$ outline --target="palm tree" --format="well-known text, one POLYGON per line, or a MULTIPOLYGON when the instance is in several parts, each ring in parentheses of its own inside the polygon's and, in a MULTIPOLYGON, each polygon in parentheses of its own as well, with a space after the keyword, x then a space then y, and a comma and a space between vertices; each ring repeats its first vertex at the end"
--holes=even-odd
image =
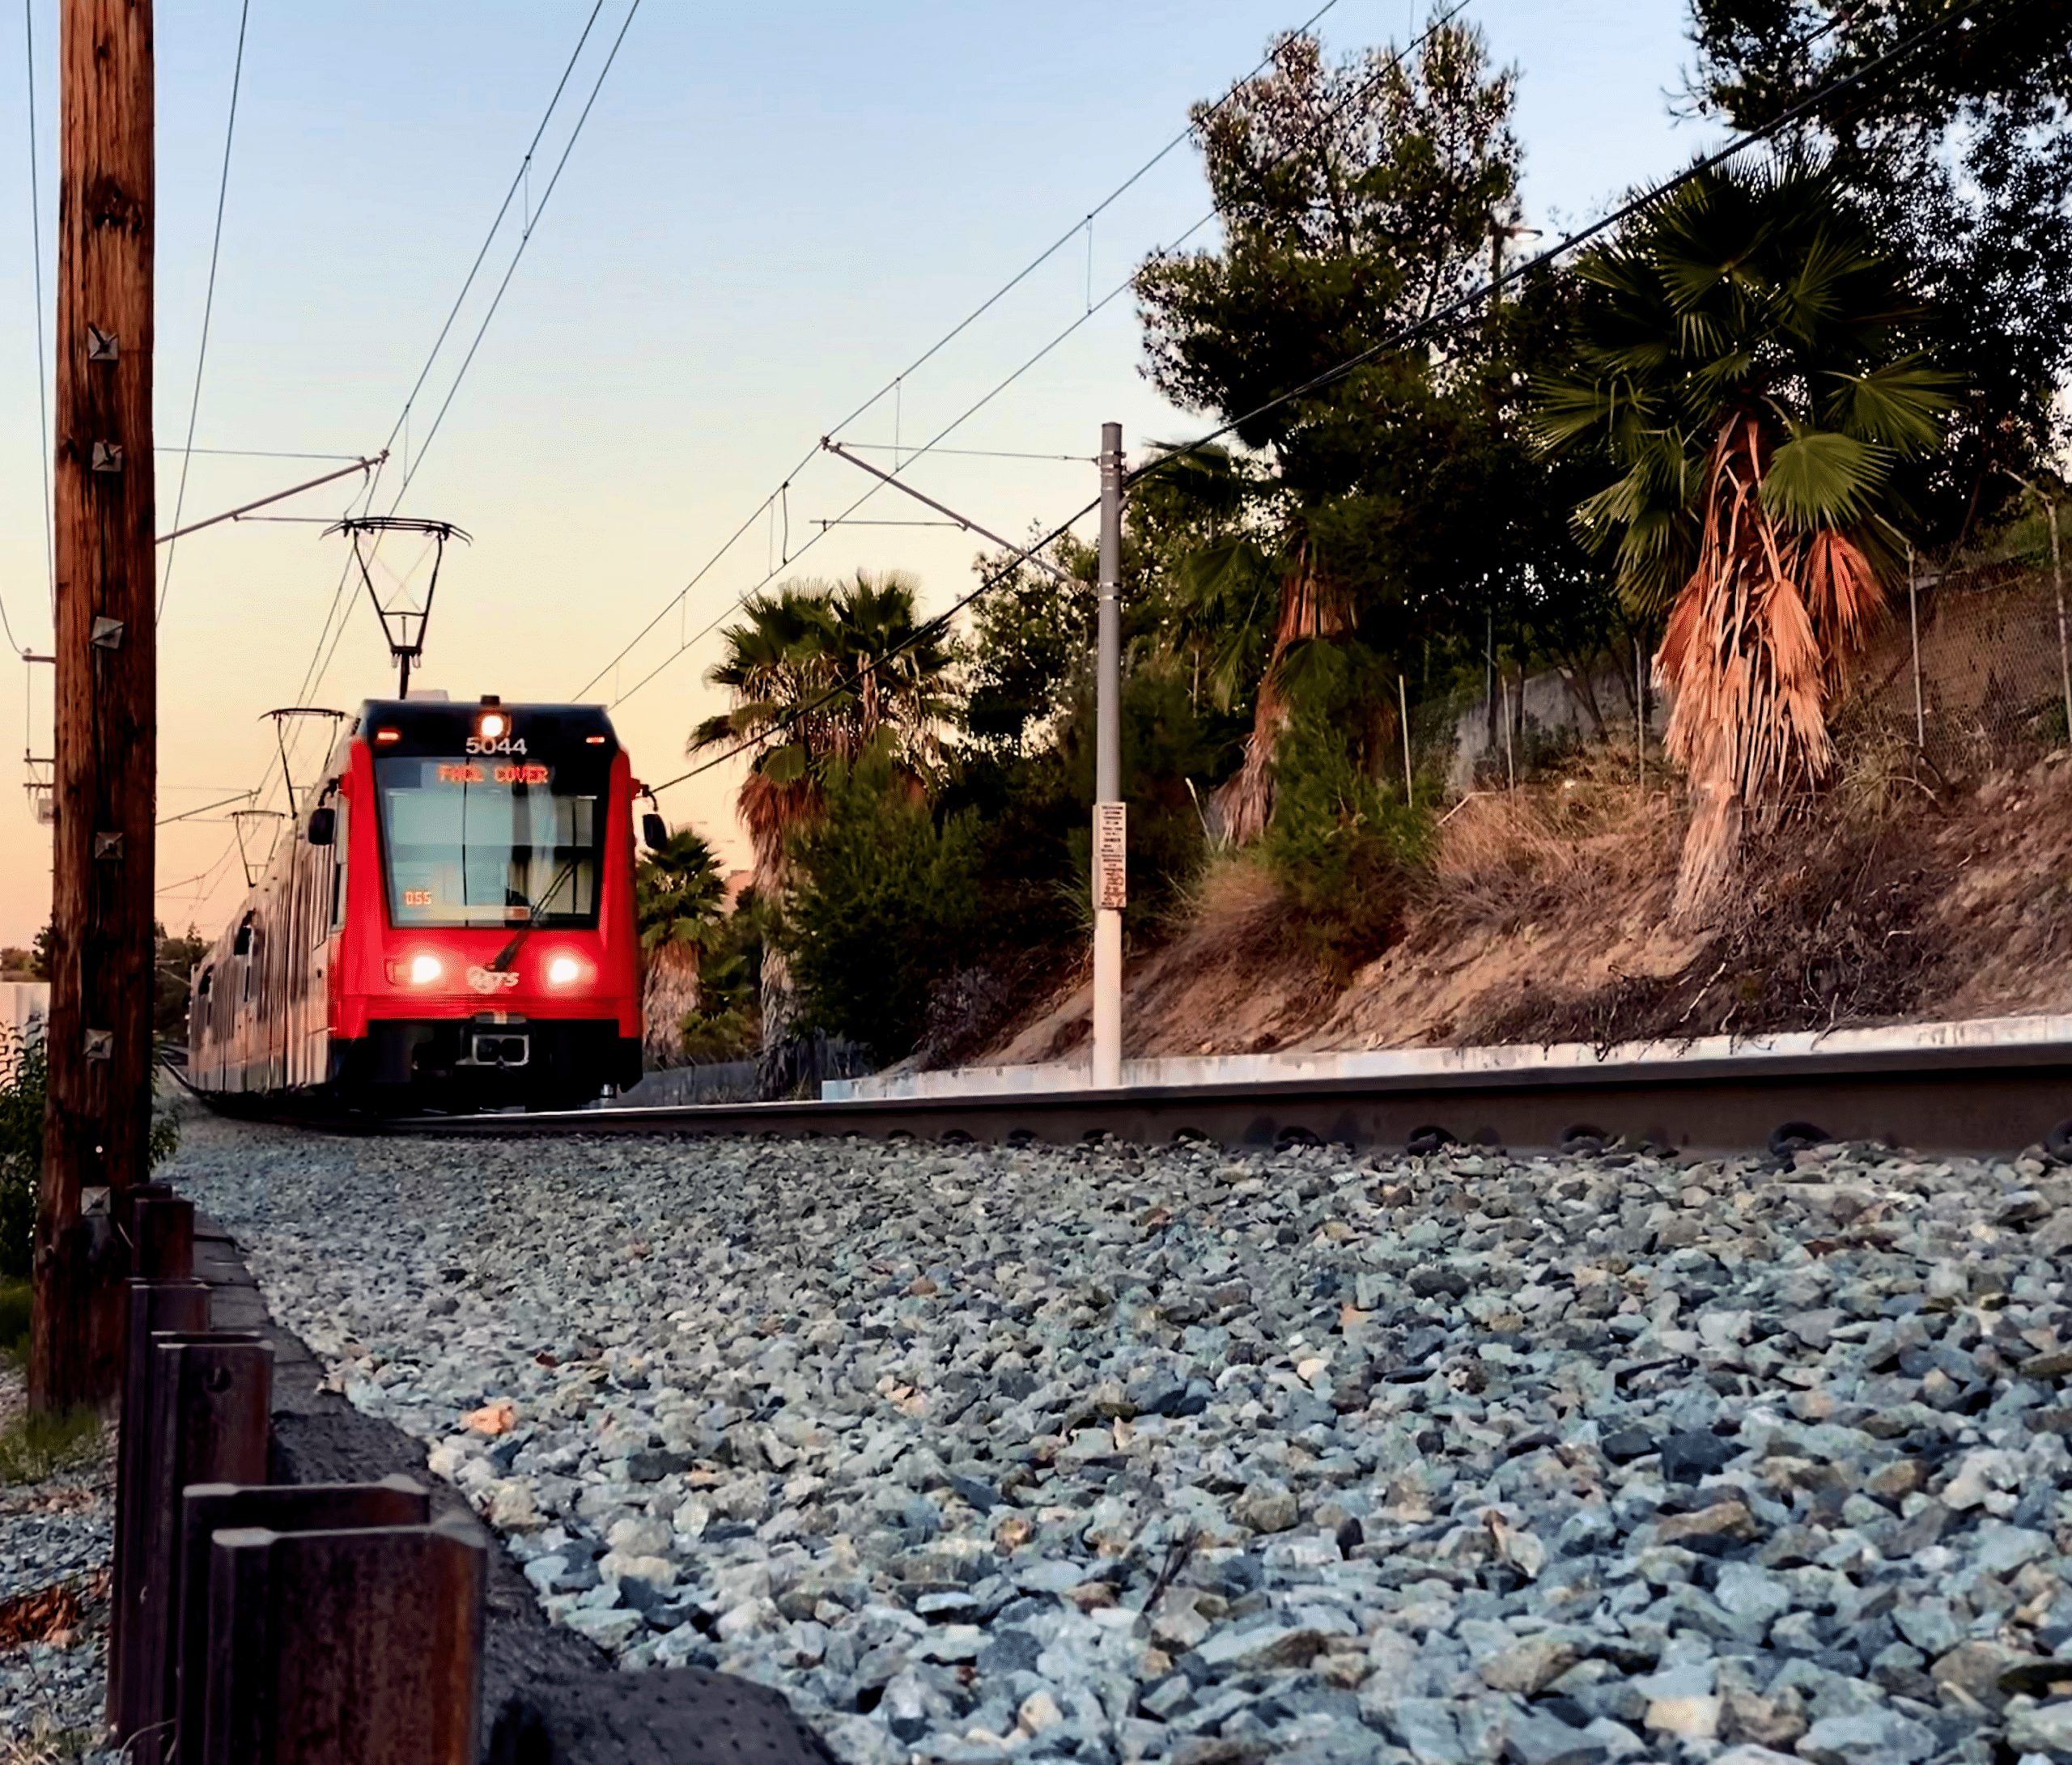
POLYGON ((701 976, 705 960, 720 947, 725 922, 724 885, 715 855, 708 842, 692 829, 683 827, 670 836, 665 844, 643 855, 635 873, 635 903, 639 943, 647 959, 643 991, 647 1050, 656 1066, 680 1065, 684 1060, 682 1022, 701 1003, 701 976))
MULTIPOLYGON (((690 753, 724 746, 746 753, 750 765, 737 801, 753 848, 754 888, 770 908, 780 915, 789 880, 788 845, 793 834, 821 818, 828 773, 870 751, 890 759, 896 772, 919 787, 936 760, 939 726, 951 708, 946 684, 953 657, 938 627, 917 619, 914 581, 897 571, 874 577, 861 571, 843 583, 788 583, 744 603, 745 619, 724 628, 725 655, 706 677, 732 694, 731 708, 701 722, 690 736, 690 753)), ((797 1011, 788 965, 773 940, 766 942, 761 967, 765 1090, 788 1088, 785 1049, 797 1011)))
POLYGON ((1595 448, 1619 476, 1574 511, 1578 532, 1599 549, 1615 547, 1620 587, 1637 612, 1668 614, 1655 676, 1675 694, 1666 745, 1685 768, 1695 799, 1675 896, 1675 917, 1692 923, 1717 900, 1737 858, 1743 829, 1772 825, 1790 795, 1820 782, 1833 762, 1826 715, 1850 656, 1879 613, 1903 545, 1894 468, 1940 447, 1951 384, 1917 346, 1923 314, 1870 223, 1821 172, 1788 163, 1747 172, 1705 172, 1578 267, 1589 283, 1576 371, 1536 388, 1535 422, 1548 450, 1595 448))

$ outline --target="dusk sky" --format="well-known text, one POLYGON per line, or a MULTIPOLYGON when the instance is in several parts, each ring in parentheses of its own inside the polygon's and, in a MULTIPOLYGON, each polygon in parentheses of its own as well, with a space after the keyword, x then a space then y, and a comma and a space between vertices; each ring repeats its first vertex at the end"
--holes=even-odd
MULTIPOLYGON (((420 679, 459 696, 607 702, 642 779, 679 774, 686 732, 719 702, 703 681, 717 633, 679 649, 762 579, 901 567, 933 609, 969 588, 974 541, 940 527, 816 525, 845 511, 869 482, 842 461, 816 456, 793 477, 775 524, 761 517, 686 595, 687 583, 827 431, 1082 217, 1318 3, 1229 3, 687 6, 646 0, 401 512, 455 521, 475 537, 448 554, 420 679), (613 659, 658 612, 660 622, 616 667, 613 659)), ((308 6, 252 0, 212 325, 194 439, 199 448, 327 455, 371 454, 388 437, 590 12, 588 2, 308 6)), ((179 544, 161 633, 159 816, 172 816, 261 783, 282 808, 268 708, 299 702, 346 708, 394 685, 375 617, 355 581, 337 647, 303 686, 348 561, 343 542, 299 521, 224 524, 179 544)), ((1572 225, 1676 168, 1713 138, 1668 112, 1688 54, 1683 0, 1472 0, 1464 14, 1517 68, 1528 222, 1572 225)), ((1049 526, 1093 496, 1099 425, 1119 419, 1131 450, 1209 426, 1164 405, 1142 380, 1137 318, 1127 296, 1110 303, 949 438, 945 445, 1081 456, 1072 462, 943 456, 913 468, 915 483, 1004 534, 1049 526)), ((51 637, 37 373, 26 78, 35 79, 45 352, 50 348, 56 202, 57 0, 36 0, 32 68, 17 18, 0 57, 0 596, 19 643, 47 651, 51 637)), ((915 443, 948 425, 1204 213, 1207 195, 1191 146, 1176 151, 996 308, 843 433, 860 442, 915 443)), ((157 438, 176 451, 187 432, 240 10, 233 0, 158 6, 157 438)), ((410 417, 413 464, 622 22, 629 0, 606 0, 529 176, 410 417)), ((160 918, 214 933, 243 888, 228 823, 206 816, 160 829, 160 918)), ((0 943, 26 943, 49 914, 49 836, 12 791, 0 805, 0 943)), ((325 460, 207 455, 192 460, 184 517, 190 522, 331 469, 325 460)), ((1331 50, 1408 39, 1430 15, 1394 0, 1338 0, 1317 26, 1331 50)), ((0 659, 0 736, 49 752, 49 671, 0 659)), ((665 796, 661 806, 745 862, 730 804, 738 773, 722 769, 665 796)), ((348 481, 266 512, 335 519, 358 487, 348 481)), ((172 526, 180 455, 159 453, 159 530, 172 526)), ((881 521, 924 514, 885 492, 857 513, 881 521)), ((408 576, 414 545, 384 552, 408 576)))

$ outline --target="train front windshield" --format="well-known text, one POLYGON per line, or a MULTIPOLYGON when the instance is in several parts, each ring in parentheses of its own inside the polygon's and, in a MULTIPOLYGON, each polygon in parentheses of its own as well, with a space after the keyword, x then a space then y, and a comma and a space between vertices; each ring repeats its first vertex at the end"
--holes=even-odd
POLYGON ((546 764, 390 756, 376 760, 391 923, 399 927, 494 926, 530 922, 549 927, 595 926, 602 865, 605 779, 559 776, 572 770, 546 764))

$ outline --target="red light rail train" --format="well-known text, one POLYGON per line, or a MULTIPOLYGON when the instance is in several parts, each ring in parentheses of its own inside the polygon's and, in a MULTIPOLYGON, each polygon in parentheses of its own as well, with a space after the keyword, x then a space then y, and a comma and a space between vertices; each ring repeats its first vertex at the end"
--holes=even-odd
POLYGON ((305 1100, 380 1111, 572 1107, 639 1080, 642 1026, 634 896, 635 782, 604 710, 588 706, 467 704, 418 697, 363 702, 232 921, 196 970, 189 1007, 188 1084, 221 1107, 305 1100))

